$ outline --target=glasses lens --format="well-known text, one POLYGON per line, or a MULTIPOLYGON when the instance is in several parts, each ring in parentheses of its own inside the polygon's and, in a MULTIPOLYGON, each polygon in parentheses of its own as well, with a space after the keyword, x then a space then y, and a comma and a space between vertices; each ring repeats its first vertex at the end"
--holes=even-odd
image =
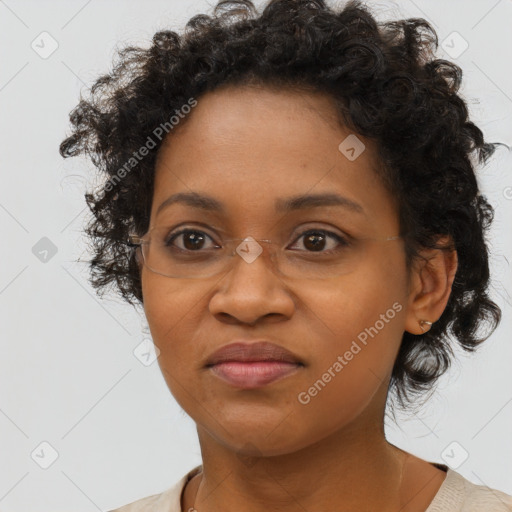
POLYGON ((322 235, 312 234, 300 244, 305 247, 298 250, 289 250, 285 249, 275 252, 273 256, 278 272, 284 276, 295 279, 312 279, 319 280, 332 278, 352 272, 363 259, 368 246, 363 240, 339 243, 334 247, 330 247, 327 239, 322 235))
POLYGON ((372 239, 368 238, 339 241, 331 248, 322 234, 314 234, 303 240, 301 249, 288 249, 285 244, 270 243, 256 240, 250 236, 242 240, 228 240, 219 244, 203 231, 191 228, 177 232, 164 227, 156 227, 150 233, 149 242, 142 246, 145 263, 151 270, 164 276, 180 278, 199 278, 215 276, 230 269, 233 264, 254 264, 262 259, 267 262, 264 251, 270 251, 270 261, 272 269, 275 273, 293 279, 327 279, 353 272, 370 251, 382 249, 374 245, 387 239, 372 239))
POLYGON ((226 257, 227 249, 216 244, 214 240, 201 230, 190 228, 177 232, 165 227, 155 227, 150 232, 149 243, 143 245, 143 252, 146 265, 155 272, 170 277, 185 278, 195 278, 208 277, 222 272, 229 262, 229 257, 226 257))

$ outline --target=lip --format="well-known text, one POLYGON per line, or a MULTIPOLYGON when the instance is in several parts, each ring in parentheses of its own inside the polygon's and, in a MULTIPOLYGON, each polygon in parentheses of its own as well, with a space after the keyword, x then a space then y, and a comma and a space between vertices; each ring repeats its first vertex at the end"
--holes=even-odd
POLYGON ((283 347, 267 341, 244 342, 240 341, 223 346, 209 357, 205 366, 216 376, 236 387, 244 389, 257 388, 293 374, 304 365, 296 355, 283 347))
POLYGON ((262 387, 275 381, 281 379, 294 373, 300 369, 302 365, 295 363, 275 361, 266 361, 244 362, 230 361, 216 364, 210 367, 210 371, 219 378, 235 387, 243 389, 252 389, 262 387))
POLYGON ((232 361, 241 362, 245 362, 272 361, 302 364, 301 360, 294 354, 290 351, 279 345, 266 341, 261 341, 247 342, 237 341, 221 347, 209 356, 205 366, 211 366, 220 363, 232 361))

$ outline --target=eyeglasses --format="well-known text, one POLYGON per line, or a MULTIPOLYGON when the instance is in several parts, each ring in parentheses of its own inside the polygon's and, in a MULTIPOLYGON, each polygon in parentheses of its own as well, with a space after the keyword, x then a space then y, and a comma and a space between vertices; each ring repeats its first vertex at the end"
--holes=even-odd
POLYGON ((127 245, 141 249, 143 263, 152 271, 163 276, 175 278, 205 278, 218 275, 231 269, 233 264, 238 260, 243 264, 252 264, 266 253, 272 269, 276 274, 295 279, 326 279, 349 273, 355 270, 370 252, 375 250, 383 242, 402 239, 402 236, 351 238, 325 229, 311 228, 301 233, 295 240, 304 239, 303 245, 309 244, 309 250, 288 249, 271 240, 257 239, 250 236, 243 239, 225 239, 222 244, 216 243, 213 236, 197 228, 190 227, 173 232, 166 226, 155 226, 149 230, 145 236, 129 235, 127 245), (324 244, 329 239, 335 240, 335 249, 324 250, 324 244), (175 244, 180 239, 182 248, 175 244))

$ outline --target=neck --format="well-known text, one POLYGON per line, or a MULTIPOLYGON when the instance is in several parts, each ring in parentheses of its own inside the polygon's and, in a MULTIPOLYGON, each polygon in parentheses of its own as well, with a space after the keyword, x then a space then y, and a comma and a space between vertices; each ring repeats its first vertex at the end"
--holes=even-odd
POLYGON ((401 509, 408 498, 401 488, 404 464, 408 454, 388 443, 381 428, 362 428, 358 422, 351 426, 338 431, 316 443, 291 453, 268 457, 243 456, 218 443, 205 431, 198 426, 198 431, 203 460, 202 472, 195 478, 196 482, 186 497, 185 511, 191 507, 202 512, 246 510, 253 512, 294 512, 298 511, 332 509, 342 512, 357 510, 378 510, 383 512, 401 509))

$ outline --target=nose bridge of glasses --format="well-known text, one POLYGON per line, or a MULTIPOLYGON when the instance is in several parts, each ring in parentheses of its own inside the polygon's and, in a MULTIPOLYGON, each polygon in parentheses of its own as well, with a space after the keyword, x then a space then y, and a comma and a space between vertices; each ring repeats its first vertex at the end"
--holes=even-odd
POLYGON ((231 240, 234 245, 231 255, 235 258, 232 258, 236 260, 238 255, 245 263, 250 264, 254 262, 259 258, 263 258, 264 260, 265 248, 269 253, 270 259, 273 260, 273 254, 276 248, 274 243, 270 240, 266 239, 256 239, 252 236, 248 236, 243 239, 231 240))

